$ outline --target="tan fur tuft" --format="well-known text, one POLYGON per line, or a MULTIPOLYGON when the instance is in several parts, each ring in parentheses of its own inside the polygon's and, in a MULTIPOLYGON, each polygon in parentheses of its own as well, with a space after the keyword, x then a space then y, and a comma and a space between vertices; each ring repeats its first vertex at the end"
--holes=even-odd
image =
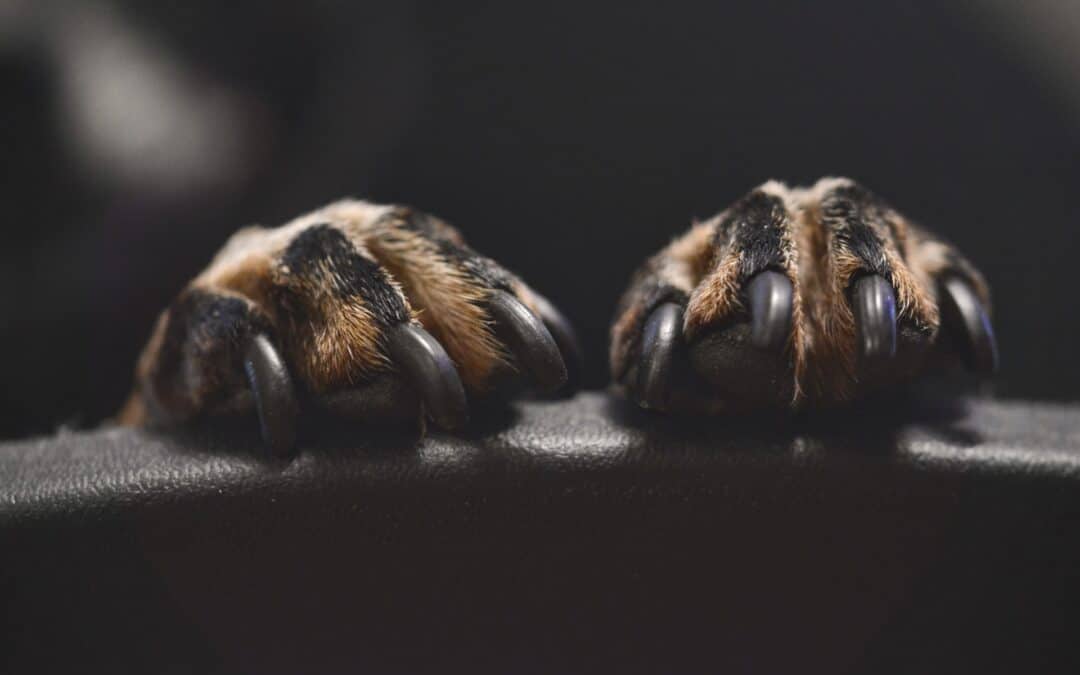
POLYGON ((372 253, 401 284, 406 295, 417 310, 419 320, 441 343, 455 362, 466 385, 475 390, 484 390, 494 370, 501 365, 508 366, 510 362, 493 332, 491 318, 483 307, 490 293, 489 289, 481 285, 463 269, 447 260, 431 240, 401 227, 395 219, 383 219, 367 241, 372 253))

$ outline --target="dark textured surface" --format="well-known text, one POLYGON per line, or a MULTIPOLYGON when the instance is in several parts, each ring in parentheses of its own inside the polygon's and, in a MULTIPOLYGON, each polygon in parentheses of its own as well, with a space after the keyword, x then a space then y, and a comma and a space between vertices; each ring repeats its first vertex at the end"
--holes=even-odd
POLYGON ((1080 407, 984 401, 952 413, 925 405, 896 416, 871 407, 816 422, 664 420, 631 413, 597 393, 570 401, 527 404, 463 438, 434 434, 423 441, 354 429, 323 430, 292 463, 265 463, 248 454, 259 446, 254 430, 204 429, 169 435, 110 429, 0 445, 0 672, 26 672, 793 672, 1038 672, 1074 670, 1080 609, 1080 407))

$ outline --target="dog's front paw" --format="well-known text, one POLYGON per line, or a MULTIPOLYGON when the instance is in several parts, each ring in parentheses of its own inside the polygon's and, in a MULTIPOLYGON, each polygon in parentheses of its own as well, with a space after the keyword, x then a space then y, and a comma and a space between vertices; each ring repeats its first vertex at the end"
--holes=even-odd
POLYGON ((766 183, 717 216, 696 226, 648 261, 635 275, 619 306, 611 337, 611 365, 616 383, 643 407, 706 413, 750 409, 832 405, 906 382, 944 359, 960 358, 975 372, 986 375, 996 369, 997 351, 988 317, 989 292, 980 274, 951 246, 909 222, 866 189, 847 179, 823 179, 810 189, 790 189, 777 182, 766 183))
POLYGON ((267 444, 275 453, 286 453, 294 443, 299 409, 308 404, 370 422, 429 417, 445 429, 456 429, 466 422, 469 398, 508 395, 528 385, 546 393, 566 388, 580 371, 580 354, 570 325, 549 302, 500 265, 468 248, 458 231, 434 217, 404 207, 384 206, 343 200, 276 229, 250 228, 237 232, 213 261, 162 314, 137 366, 135 390, 119 419, 130 424, 173 423, 199 416, 257 410, 267 444))

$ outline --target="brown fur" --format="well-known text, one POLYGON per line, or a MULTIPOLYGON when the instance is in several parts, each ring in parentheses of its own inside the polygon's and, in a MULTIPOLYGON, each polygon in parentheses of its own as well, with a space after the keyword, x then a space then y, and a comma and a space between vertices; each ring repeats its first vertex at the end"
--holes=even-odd
MULTIPOLYGON (((271 273, 276 288, 290 288, 290 297, 297 298, 306 306, 303 312, 297 312, 295 306, 276 311, 278 331, 286 345, 295 374, 315 392, 322 393, 358 384, 372 373, 390 367, 390 361, 383 349, 380 329, 363 298, 352 298, 347 302, 331 292, 324 282, 307 278, 296 278, 285 266, 277 265, 271 273)), ((402 295, 402 289, 394 283, 396 291, 402 295)), ((362 254, 368 253, 357 247, 362 254)))
MULTIPOLYGON (((816 270, 824 278, 818 285, 817 307, 813 315, 816 334, 803 367, 804 379, 801 383, 813 400, 821 404, 847 401, 854 395, 858 378, 855 319, 847 294, 856 275, 866 270, 866 263, 838 243, 831 226, 821 209, 822 202, 833 189, 853 185, 849 179, 824 179, 798 196, 806 215, 801 225, 812 230, 819 263, 816 270)), ((908 319, 925 332, 928 339, 933 339, 939 323, 938 310, 933 297, 933 279, 922 270, 911 270, 904 254, 908 227, 904 218, 889 208, 874 213, 864 224, 870 227, 880 239, 896 295, 898 320, 908 319)))
MULTIPOLYGON (((326 222, 344 231, 352 221, 365 222, 380 214, 365 204, 347 209, 347 202, 339 202, 275 229, 252 227, 238 231, 215 258, 209 267, 192 282, 192 287, 212 292, 237 294, 252 301, 269 317, 275 326, 296 376, 314 392, 323 392, 355 384, 374 372, 388 367, 389 361, 382 349, 378 329, 361 297, 344 303, 320 283, 308 278, 299 278, 280 262, 280 256, 295 235, 315 223, 326 222), (283 289, 289 289, 289 298, 299 298, 305 305, 305 323, 296 323, 294 311, 284 311, 279 300, 283 289)), ((372 259, 362 240, 352 240, 359 255, 372 259)), ((323 279, 331 274, 330 270, 323 270, 323 279)))
POLYGON ((635 278, 619 303, 616 319, 611 330, 611 369, 619 377, 628 366, 636 335, 645 319, 647 287, 651 282, 669 286, 689 296, 713 262, 715 252, 709 244, 714 232, 716 218, 704 223, 695 224, 690 231, 671 242, 666 248, 649 260, 635 278))
MULTIPOLYGON (((455 363, 468 391, 484 392, 496 371, 512 367, 508 356, 496 338, 483 303, 492 291, 485 281, 472 275, 459 261, 447 258, 429 237, 404 227, 399 215, 408 210, 345 199, 302 216, 278 228, 248 227, 235 233, 202 273, 191 282, 187 289, 220 297, 240 297, 269 324, 295 380, 305 389, 318 395, 354 386, 393 366, 384 350, 380 326, 364 298, 333 293, 333 270, 317 262, 304 274, 296 274, 283 262, 283 255, 296 237, 315 225, 328 225, 345 235, 356 254, 378 264, 387 284, 400 298, 412 319, 421 323, 442 344, 455 363)), ((177 382, 167 382, 164 391, 180 386, 183 402, 162 400, 159 368, 168 322, 185 318, 174 316, 175 307, 162 313, 137 365, 133 393, 115 420, 132 425, 208 412, 211 398, 229 408, 252 403, 248 391, 218 392, 192 390, 177 382)), ((452 246, 465 246, 461 234, 447 224, 431 220, 440 238, 452 246)), ((527 306, 532 304, 531 292, 519 281, 512 288, 527 306)), ((183 373, 206 364, 187 364, 183 373)), ((208 387, 218 380, 207 380, 208 387)))
POLYGON ((418 313, 419 320, 441 343, 458 366, 465 385, 478 391, 484 389, 498 366, 508 364, 508 358, 494 334, 491 319, 483 305, 492 290, 481 285, 464 270, 441 255, 434 243, 420 235, 400 227, 400 221, 391 218, 381 220, 376 231, 367 234, 367 240, 374 255, 399 282, 418 313))
POLYGON ((989 286, 980 272, 954 248, 922 228, 908 222, 907 227, 906 255, 914 271, 928 279, 947 274, 956 274, 970 283, 989 313, 992 309, 992 300, 989 286))
MULTIPOLYGON (((772 180, 757 189, 782 199, 787 212, 782 239, 783 268, 794 289, 792 329, 789 346, 795 395, 792 407, 806 403, 817 406, 842 402, 856 395, 859 383, 855 318, 847 296, 854 277, 867 270, 866 262, 838 242, 822 206, 835 189, 855 185, 847 178, 826 178, 809 188, 792 189, 772 180)), ((743 254, 730 242, 716 243, 712 235, 726 214, 722 213, 693 229, 651 259, 638 273, 622 303, 612 331, 612 364, 616 377, 629 371, 636 343, 629 335, 645 322, 642 290, 666 283, 688 293, 683 332, 687 341, 741 309, 742 279, 740 275, 743 254), (708 262, 704 265, 686 265, 686 261, 708 262)), ((872 208, 865 222, 879 238, 896 294, 898 319, 913 326, 932 342, 940 324, 935 282, 942 273, 957 273, 970 281, 984 302, 989 302, 989 292, 979 273, 952 248, 911 223, 884 204, 872 208)), ((697 406, 706 411, 724 408, 722 403, 703 401, 697 406)))

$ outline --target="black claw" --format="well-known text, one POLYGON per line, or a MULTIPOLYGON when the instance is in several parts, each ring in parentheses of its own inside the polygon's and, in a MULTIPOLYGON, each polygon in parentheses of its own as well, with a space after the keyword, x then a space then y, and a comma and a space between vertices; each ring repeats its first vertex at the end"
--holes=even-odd
POLYGON ((793 308, 793 287, 791 281, 781 273, 767 269, 755 275, 745 287, 749 301, 751 320, 751 341, 756 347, 764 349, 781 350, 786 343, 790 334, 793 308))
POLYGON ((262 333, 252 336, 245 351, 243 366, 254 396, 263 438, 269 452, 274 456, 280 457, 290 455, 295 448, 298 407, 292 381, 285 363, 269 338, 262 333))
POLYGON ((994 333, 986 310, 969 284, 956 277, 952 277, 945 280, 941 285, 945 292, 941 294, 943 313, 954 322, 962 326, 967 349, 966 358, 967 366, 978 375, 990 375, 997 371, 999 356, 994 333))
POLYGON ((444 429, 453 430, 464 426, 468 418, 468 408, 464 387, 451 359, 438 341, 422 328, 413 324, 399 324, 386 331, 386 344, 389 354, 397 367, 405 374, 411 385, 417 389, 432 419, 444 429))
POLYGON ((666 409, 669 391, 675 352, 681 340, 683 319, 683 308, 675 303, 665 303, 653 311, 645 325, 643 333, 638 379, 640 402, 644 407, 661 410, 666 409))
POLYGON ((496 323, 496 329, 519 362, 526 369, 540 389, 546 393, 554 392, 565 384, 568 376, 567 369, 555 339, 541 321, 515 297, 508 292, 499 290, 492 293, 488 301, 488 307, 496 323))
POLYGON ((533 292, 533 301, 545 326, 551 334, 557 344, 567 371, 567 382, 562 388, 568 392, 576 391, 581 385, 581 380, 584 369, 584 359, 583 352, 573 326, 563 314, 546 298, 533 292))
POLYGON ((862 355, 869 359, 881 359, 892 358, 896 353, 897 334, 895 293, 889 282, 880 275, 870 274, 860 278, 855 282, 852 295, 852 301, 862 355))

